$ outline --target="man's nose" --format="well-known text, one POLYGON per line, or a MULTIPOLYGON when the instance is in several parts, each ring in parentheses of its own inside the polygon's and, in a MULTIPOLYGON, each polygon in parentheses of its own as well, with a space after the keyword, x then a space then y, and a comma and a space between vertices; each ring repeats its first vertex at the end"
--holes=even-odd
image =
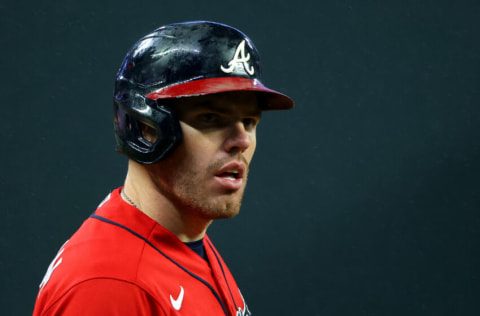
POLYGON ((224 143, 225 150, 230 153, 233 152, 244 152, 251 144, 251 133, 247 131, 242 121, 236 122, 229 127, 227 131, 227 136, 224 143))

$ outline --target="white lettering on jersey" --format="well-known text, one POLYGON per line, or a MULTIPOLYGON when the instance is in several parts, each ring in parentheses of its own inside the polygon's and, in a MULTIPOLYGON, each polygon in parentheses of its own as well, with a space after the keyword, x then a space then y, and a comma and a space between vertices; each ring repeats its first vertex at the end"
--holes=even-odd
POLYGON ((243 309, 239 307, 237 313, 236 311, 236 316, 253 316, 248 308, 247 304, 246 304, 242 294, 241 293, 239 289, 239 291, 244 305, 244 309, 242 310, 243 309))
POLYGON ((232 60, 228 62, 228 68, 224 67, 223 66, 223 65, 220 66, 221 70, 226 73, 232 73, 236 68, 240 64, 242 64, 245 70, 249 75, 253 75, 254 73, 254 68, 247 63, 250 59, 250 54, 245 55, 245 40, 243 40, 238 46, 236 50, 235 54, 232 60))
POLYGON ((99 208, 105 204, 111 197, 111 193, 109 193, 105 199, 96 207, 99 208))
POLYGON ((54 271, 62 262, 62 258, 60 257, 64 251, 64 247, 68 240, 62 246, 58 252, 56 256, 50 264, 44 277, 42 281, 39 286, 40 290, 39 289, 39 294, 48 282, 50 280, 51 276, 54 271))

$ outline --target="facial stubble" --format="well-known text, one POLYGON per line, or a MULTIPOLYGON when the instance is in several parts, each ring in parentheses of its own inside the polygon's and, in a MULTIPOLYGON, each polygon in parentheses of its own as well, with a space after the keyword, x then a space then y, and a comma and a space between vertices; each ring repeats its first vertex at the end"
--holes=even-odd
POLYGON ((211 180, 215 173, 232 158, 220 160, 213 163, 203 170, 193 170, 190 168, 191 164, 185 164, 188 168, 181 168, 171 174, 165 187, 169 198, 178 209, 191 215, 199 216, 204 219, 211 220, 235 217, 239 213, 248 177, 248 161, 241 155, 235 159, 240 160, 245 164, 246 169, 243 175, 243 185, 241 189, 237 190, 224 189, 220 191, 214 191, 207 185, 211 180))

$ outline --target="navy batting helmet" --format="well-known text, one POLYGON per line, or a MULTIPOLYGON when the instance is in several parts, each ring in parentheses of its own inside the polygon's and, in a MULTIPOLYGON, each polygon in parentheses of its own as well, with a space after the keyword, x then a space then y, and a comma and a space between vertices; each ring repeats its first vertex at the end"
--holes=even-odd
POLYGON ((295 103, 288 97, 263 85, 258 51, 247 36, 235 28, 214 22, 194 21, 163 26, 140 39, 128 52, 117 74, 114 93, 114 127, 118 151, 125 154, 132 159, 143 164, 155 163, 164 158, 182 142, 181 128, 173 110, 163 104, 161 100, 233 91, 254 91, 263 95, 262 110, 272 110, 291 109, 295 103), (154 129, 158 136, 154 144, 143 138, 141 128, 142 123, 154 129))

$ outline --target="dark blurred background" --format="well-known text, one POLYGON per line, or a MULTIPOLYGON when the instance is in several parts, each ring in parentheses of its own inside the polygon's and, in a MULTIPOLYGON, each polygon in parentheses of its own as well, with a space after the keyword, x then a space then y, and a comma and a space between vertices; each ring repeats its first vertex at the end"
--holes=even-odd
POLYGON ((479 315, 480 279, 480 109, 479 1, 294 1, 272 0, 240 1, 223 0, 199 1, 18 1, 0 3, 1 158, 0 191, 2 218, 0 222, 1 315, 30 315, 40 282, 55 253, 111 189, 122 185, 127 160, 114 151, 111 104, 114 76, 128 49, 139 37, 166 23, 197 19, 212 20, 235 26, 251 37, 262 55, 264 83, 291 96, 297 102, 294 111, 266 113, 260 126, 259 142, 242 211, 235 219, 216 222, 208 232, 232 270, 254 315, 479 315))

